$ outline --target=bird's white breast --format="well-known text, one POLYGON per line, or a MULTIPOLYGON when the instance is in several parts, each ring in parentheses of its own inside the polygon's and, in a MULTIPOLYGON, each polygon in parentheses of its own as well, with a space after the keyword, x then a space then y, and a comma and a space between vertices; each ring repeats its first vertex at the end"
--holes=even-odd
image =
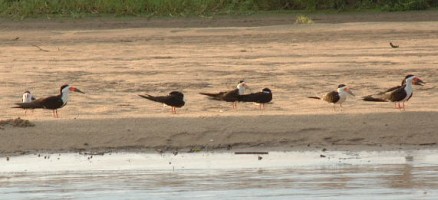
POLYGON ((32 94, 28 93, 24 93, 22 97, 22 102, 24 103, 28 103, 32 101, 32 94))

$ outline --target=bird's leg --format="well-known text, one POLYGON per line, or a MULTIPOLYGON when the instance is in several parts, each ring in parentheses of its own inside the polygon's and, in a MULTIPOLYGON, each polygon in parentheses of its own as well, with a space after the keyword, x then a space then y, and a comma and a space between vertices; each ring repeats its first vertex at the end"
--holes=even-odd
POLYGON ((172 113, 175 114, 176 114, 176 108, 174 107, 172 107, 172 113))
POLYGON ((397 105, 397 109, 401 110, 405 108, 403 106, 402 108, 402 103, 398 102, 397 105))
POLYGON ((26 117, 27 109, 25 109, 25 113, 24 113, 26 117))
POLYGON ((233 109, 236 109, 237 107, 237 102, 233 102, 233 109))

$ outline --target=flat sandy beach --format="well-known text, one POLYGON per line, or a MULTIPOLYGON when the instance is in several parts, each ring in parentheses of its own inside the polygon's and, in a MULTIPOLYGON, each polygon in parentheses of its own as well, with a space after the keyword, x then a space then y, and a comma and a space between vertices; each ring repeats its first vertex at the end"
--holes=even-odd
POLYGON ((98 19, 1 21, 0 92, 0 119, 27 119, 36 126, 28 127, 0 126, 0 154, 8 154, 37 152, 102 151, 189 151, 249 149, 259 151, 278 150, 337 149, 374 150, 408 148, 438 148, 438 90, 436 86, 438 69, 438 12, 408 12, 407 13, 322 15, 314 16, 315 24, 305 25, 295 24, 295 16, 288 16, 188 19, 98 19), (77 87, 87 94, 73 93, 67 106, 59 110, 60 119, 53 118, 50 110, 36 110, 25 115, 23 110, 10 108, 21 99, 22 92, 29 90, 38 97, 56 95, 64 82, 77 87), (230 103, 211 101, 198 92, 216 92, 233 89, 238 81, 244 79, 250 87, 250 92, 256 92, 267 86, 273 91, 273 101, 263 110, 258 110, 258 106, 250 103, 240 103, 235 111, 230 103), (415 86, 414 96, 406 105, 406 111, 395 110, 393 104, 363 102, 360 97, 398 85, 406 74, 415 74, 427 83, 423 86, 415 86), (357 97, 349 97, 342 111, 333 111, 332 106, 321 101, 306 98, 334 90, 341 83, 349 85, 357 97), (185 93, 186 105, 175 114, 170 114, 170 108, 139 98, 138 94, 164 95, 173 90, 179 90, 185 93), (399 44, 400 48, 392 49, 388 42, 399 44))

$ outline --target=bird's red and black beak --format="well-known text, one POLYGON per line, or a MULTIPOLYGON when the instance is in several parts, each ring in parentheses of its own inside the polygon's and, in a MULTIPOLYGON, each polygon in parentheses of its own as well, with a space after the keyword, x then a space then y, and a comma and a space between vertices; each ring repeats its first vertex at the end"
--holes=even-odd
POLYGON ((419 78, 416 77, 414 78, 412 83, 414 84, 412 85, 420 85, 422 86, 426 83, 424 82, 419 78))
POLYGON ((77 92, 79 93, 86 94, 77 88, 75 87, 70 87, 70 89, 69 90, 73 92, 77 92))
POLYGON ((346 87, 344 90, 344 91, 353 96, 355 96, 354 93, 349 89, 351 88, 346 87))

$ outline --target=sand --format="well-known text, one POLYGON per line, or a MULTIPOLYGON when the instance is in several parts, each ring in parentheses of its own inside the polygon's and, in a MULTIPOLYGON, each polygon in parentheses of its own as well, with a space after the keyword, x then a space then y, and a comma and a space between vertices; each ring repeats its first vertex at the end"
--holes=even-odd
POLYGON ((309 148, 346 149, 417 148, 436 148, 438 122, 437 72, 438 14, 431 12, 409 13, 404 14, 357 15, 317 16, 313 25, 296 25, 292 16, 257 17, 169 20, 126 19, 88 20, 32 20, 21 22, 2 22, 0 69, 0 94, 1 119, 14 119, 18 117, 28 120, 36 126, 26 128, 5 126, 0 131, 0 154, 43 152, 128 150, 187 151, 241 149, 250 148, 254 150, 299 150, 309 148), (252 103, 240 103, 237 110, 233 110, 230 103, 212 101, 197 93, 233 89, 238 81, 244 79, 251 88, 252 93, 267 87, 273 91, 274 101, 261 111, 252 103), (69 83, 87 94, 73 93, 67 106, 59 110, 60 119, 54 119, 49 110, 36 110, 25 115, 23 110, 9 108, 21 100, 22 92, 29 90, 38 97, 58 94, 60 84, 69 83), (428 83, 424 86, 415 86, 414 97, 407 103, 405 112, 394 109, 393 104, 364 102, 359 98, 399 84, 406 74, 415 74, 428 83), (341 83, 349 85, 357 97, 349 97, 342 110, 333 111, 332 106, 321 101, 306 98, 333 90, 341 83), (139 98, 137 94, 163 95, 173 90, 179 90, 185 93, 186 104, 176 115, 170 114, 170 108, 139 98), (388 45, 390 41, 401 46, 395 50, 388 45))

